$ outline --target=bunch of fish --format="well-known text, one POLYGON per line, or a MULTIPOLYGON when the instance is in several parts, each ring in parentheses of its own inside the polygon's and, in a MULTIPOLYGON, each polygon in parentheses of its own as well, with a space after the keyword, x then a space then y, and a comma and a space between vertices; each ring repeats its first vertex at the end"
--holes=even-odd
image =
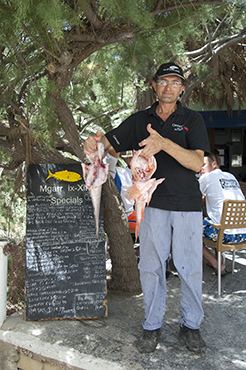
POLYGON ((89 161, 91 162, 90 165, 82 164, 83 175, 86 187, 89 190, 93 205, 96 230, 96 238, 98 238, 99 224, 99 220, 100 206, 101 196, 102 184, 106 182, 108 173, 108 168, 109 164, 103 164, 104 150, 104 145, 100 141, 97 145, 97 150, 89 155, 88 156, 89 161))
POLYGON ((156 170, 157 166, 155 157, 153 156, 148 159, 141 155, 142 150, 134 151, 134 155, 130 163, 130 165, 133 177, 133 184, 125 193, 125 197, 129 200, 135 200, 135 206, 136 224, 135 235, 136 241, 139 234, 140 224, 143 219, 144 215, 144 210, 147 203, 147 207, 151 199, 153 193, 159 184, 163 182, 166 179, 162 178, 157 180, 155 178, 151 179, 151 175, 152 176, 156 170))

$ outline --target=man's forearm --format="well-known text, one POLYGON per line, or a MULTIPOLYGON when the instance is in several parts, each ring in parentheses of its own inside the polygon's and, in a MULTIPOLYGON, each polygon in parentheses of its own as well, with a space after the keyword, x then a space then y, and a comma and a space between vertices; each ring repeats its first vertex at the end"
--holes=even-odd
POLYGON ((169 141, 169 143, 164 145, 163 150, 173 157, 175 159, 183 166, 195 172, 199 172, 201 169, 203 165, 204 161, 204 151, 200 150, 192 150, 186 149, 171 141, 169 141))
POLYGON ((105 151, 106 150, 107 150, 111 147, 112 147, 110 143, 104 134, 101 138, 100 142, 104 144, 105 151))

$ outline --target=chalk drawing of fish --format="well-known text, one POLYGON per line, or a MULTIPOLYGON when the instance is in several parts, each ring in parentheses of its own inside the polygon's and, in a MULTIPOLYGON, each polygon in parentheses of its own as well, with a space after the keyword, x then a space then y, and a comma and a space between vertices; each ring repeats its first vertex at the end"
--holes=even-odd
POLYGON ((83 175, 86 186, 90 193, 94 209, 94 214, 96 230, 96 238, 98 238, 99 224, 99 220, 100 206, 101 196, 102 184, 106 182, 108 173, 108 168, 109 164, 104 164, 102 160, 104 155, 104 146, 100 141, 97 145, 97 150, 93 153, 87 156, 91 162, 89 166, 83 163, 82 162, 83 175))
POLYGON ((45 179, 47 180, 52 177, 58 180, 63 181, 72 182, 76 182, 82 179, 81 175, 75 172, 68 171, 66 170, 62 171, 58 171, 53 174, 52 174, 50 170, 48 169, 49 176, 45 179))
POLYGON ((166 179, 162 178, 157 180, 155 178, 151 179, 151 175, 152 176, 156 170, 156 166, 157 166, 155 157, 153 156, 147 159, 141 155, 142 150, 134 151, 134 155, 130 163, 130 165, 133 177, 133 186, 129 187, 125 193, 125 197, 129 200, 135 200, 136 227, 135 231, 135 235, 136 241, 139 234, 140 224, 144 217, 144 210, 147 203, 147 207, 157 186, 166 179))

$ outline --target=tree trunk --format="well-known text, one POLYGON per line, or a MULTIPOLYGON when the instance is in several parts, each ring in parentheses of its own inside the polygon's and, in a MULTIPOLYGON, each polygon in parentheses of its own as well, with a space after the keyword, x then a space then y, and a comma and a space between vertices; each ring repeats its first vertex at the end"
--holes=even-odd
MULTIPOLYGON (((104 185, 104 209, 105 231, 107 233, 109 242, 109 252, 112 264, 112 276, 108 287, 115 290, 121 290, 131 292, 140 292, 140 283, 136 257, 135 258, 133 243, 129 230, 128 220, 124 209, 124 205, 114 181, 110 175, 106 185, 104 185)), ((80 137, 71 111, 59 93, 54 96, 56 104, 57 113, 60 119, 63 123, 63 127, 66 133, 66 137, 78 158, 85 161, 85 156, 82 147, 82 141, 80 137)))
POLYGON ((124 291, 134 293, 140 293, 141 291, 139 273, 136 256, 135 257, 133 242, 129 229, 128 219, 124 209, 124 205, 114 181, 110 175, 107 181, 103 186, 104 219, 104 228, 108 236, 109 252, 112 264, 112 275, 107 287, 110 289, 124 291))
POLYGON ((64 131, 65 131, 66 137, 69 143, 75 154, 82 162, 86 162, 86 157, 83 151, 83 142, 79 134, 78 129, 75 123, 74 118, 71 111, 66 103, 62 97, 61 98, 60 92, 57 93, 52 96, 54 100, 56 105, 56 109, 57 115, 60 121, 62 122, 64 131))

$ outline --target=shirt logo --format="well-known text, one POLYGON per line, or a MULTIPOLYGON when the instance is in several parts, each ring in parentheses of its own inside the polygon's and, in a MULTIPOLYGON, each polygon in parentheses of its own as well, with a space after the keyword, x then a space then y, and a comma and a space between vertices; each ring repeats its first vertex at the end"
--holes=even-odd
POLYGON ((173 123, 172 126, 175 132, 176 131, 181 131, 186 130, 188 133, 188 129, 189 130, 186 126, 175 123, 173 123))
POLYGON ((116 135, 113 135, 113 137, 117 144, 120 145, 120 143, 117 138, 116 135))
POLYGON ((236 180, 230 179, 229 180, 225 179, 219 179, 222 189, 228 189, 235 188, 239 188, 239 186, 236 180))
POLYGON ((176 131, 183 131, 184 127, 184 125, 180 125, 180 124, 173 123, 172 126, 175 132, 176 131))

